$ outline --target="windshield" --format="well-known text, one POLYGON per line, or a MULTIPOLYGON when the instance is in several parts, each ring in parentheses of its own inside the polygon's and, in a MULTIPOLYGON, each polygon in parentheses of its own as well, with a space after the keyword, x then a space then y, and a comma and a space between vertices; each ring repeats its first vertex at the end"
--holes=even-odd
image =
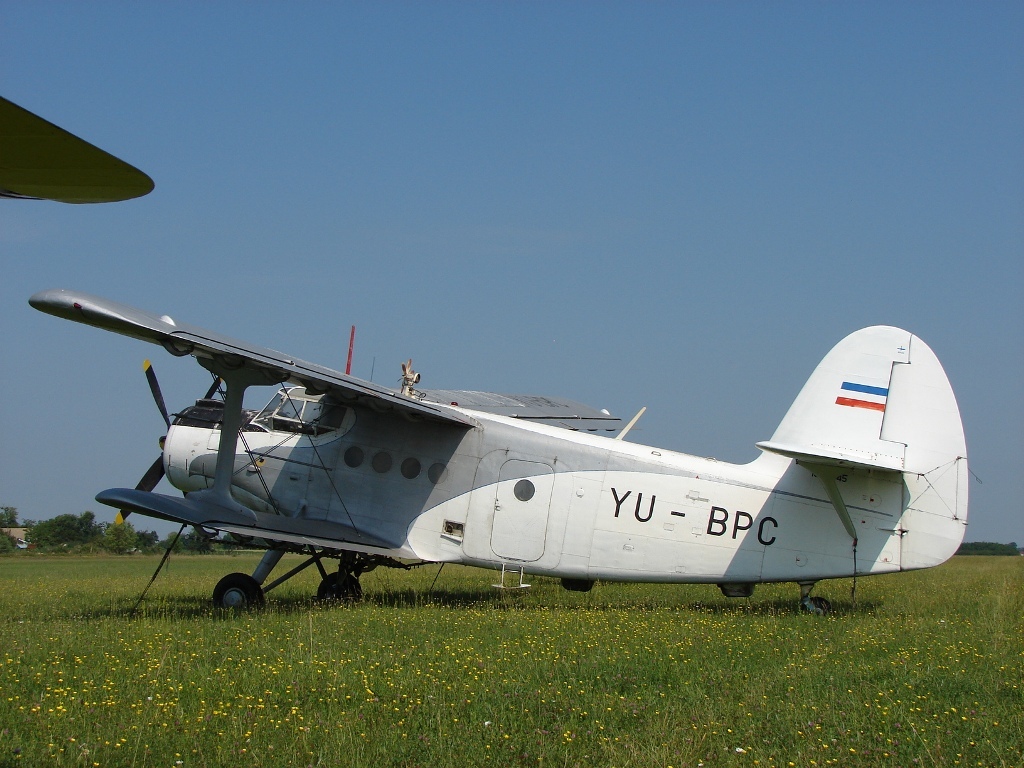
POLYGON ((355 414, 348 408, 340 404, 329 395, 319 396, 308 395, 301 386, 280 390, 265 408, 252 421, 269 430, 310 435, 318 435, 350 428, 355 414))

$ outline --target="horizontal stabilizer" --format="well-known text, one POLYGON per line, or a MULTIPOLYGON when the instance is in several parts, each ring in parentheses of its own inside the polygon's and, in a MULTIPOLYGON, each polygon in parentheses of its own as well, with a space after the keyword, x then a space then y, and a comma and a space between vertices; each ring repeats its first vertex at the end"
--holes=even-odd
POLYGON ((848 450, 831 450, 823 446, 814 447, 782 444, 770 440, 755 444, 759 449, 794 459, 801 463, 828 466, 891 470, 900 473, 903 469, 903 462, 898 457, 885 454, 858 455, 848 450))

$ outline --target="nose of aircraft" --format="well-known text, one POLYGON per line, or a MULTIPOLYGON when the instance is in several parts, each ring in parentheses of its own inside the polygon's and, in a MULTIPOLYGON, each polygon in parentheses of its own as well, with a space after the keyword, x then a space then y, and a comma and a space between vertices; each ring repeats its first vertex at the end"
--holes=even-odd
MULTIPOLYGON (((166 434, 159 439, 161 453, 150 466, 135 487, 136 490, 151 492, 165 475, 164 449, 166 438, 166 434)), ((142 365, 154 400, 168 429, 170 429, 171 421, 155 372, 150 361, 146 359, 142 365)), ((205 396, 206 400, 211 398, 218 388, 221 380, 217 377, 205 396)), ((115 520, 117 524, 122 523, 129 515, 131 511, 119 510, 115 520)))

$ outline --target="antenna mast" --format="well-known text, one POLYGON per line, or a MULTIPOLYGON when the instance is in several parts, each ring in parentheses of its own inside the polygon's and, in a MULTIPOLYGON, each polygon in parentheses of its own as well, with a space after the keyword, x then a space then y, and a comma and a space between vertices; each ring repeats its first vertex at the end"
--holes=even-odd
POLYGON ((356 329, 354 324, 351 327, 347 361, 345 371, 345 375, 351 375, 351 370, 354 346, 354 342, 356 329))

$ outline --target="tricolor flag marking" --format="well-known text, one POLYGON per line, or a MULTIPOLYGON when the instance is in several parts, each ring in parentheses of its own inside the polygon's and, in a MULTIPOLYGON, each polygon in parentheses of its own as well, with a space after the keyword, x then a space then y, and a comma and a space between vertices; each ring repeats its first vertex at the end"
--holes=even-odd
POLYGON ((850 396, 841 394, 836 401, 837 405, 880 411, 885 412, 888 388, 866 385, 853 382, 842 382, 841 389, 845 392, 849 392, 850 396))

